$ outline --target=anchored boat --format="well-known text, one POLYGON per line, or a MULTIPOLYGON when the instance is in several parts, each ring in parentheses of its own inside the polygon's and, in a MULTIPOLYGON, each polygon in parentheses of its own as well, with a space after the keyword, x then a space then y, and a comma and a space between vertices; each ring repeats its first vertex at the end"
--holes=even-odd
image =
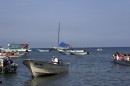
POLYGON ((26 65, 26 66, 31 72, 34 77, 45 75, 53 74, 57 74, 61 73, 68 72, 68 64, 59 63, 55 64, 50 62, 42 61, 28 59, 24 61, 23 64, 26 65))
POLYGON ((130 66, 130 54, 124 54, 116 52, 117 53, 113 55, 113 61, 118 64, 129 66, 130 66))
POLYGON ((62 50, 64 51, 59 51, 59 52, 64 54, 67 55, 86 55, 91 53, 89 51, 81 50, 62 50))
POLYGON ((19 43, 10 43, 12 44, 8 44, 8 48, 4 48, 0 50, 5 51, 10 51, 8 52, 15 51, 24 52, 28 50, 28 51, 32 51, 29 47, 29 43, 17 44, 19 43))

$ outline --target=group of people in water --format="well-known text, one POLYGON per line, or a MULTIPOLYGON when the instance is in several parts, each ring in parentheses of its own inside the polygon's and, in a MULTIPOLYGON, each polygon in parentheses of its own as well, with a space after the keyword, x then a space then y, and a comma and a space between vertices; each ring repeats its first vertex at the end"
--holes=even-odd
POLYGON ((130 61, 130 54, 125 54, 117 52, 113 55, 113 59, 117 60, 121 60, 130 61))

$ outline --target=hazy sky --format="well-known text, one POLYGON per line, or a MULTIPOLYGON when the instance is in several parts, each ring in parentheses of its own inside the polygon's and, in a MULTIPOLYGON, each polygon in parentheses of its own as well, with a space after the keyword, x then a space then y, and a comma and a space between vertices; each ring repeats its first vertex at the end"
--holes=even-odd
POLYGON ((0 45, 5 47, 9 43, 15 42, 16 43, 25 43, 30 42, 30 47, 34 48, 38 48, 49 47, 57 46, 57 39, 59 23, 59 21, 61 25, 60 38, 61 43, 62 41, 66 42, 70 44, 74 47, 125 47, 130 46, 130 0, 0 0, 0 45))

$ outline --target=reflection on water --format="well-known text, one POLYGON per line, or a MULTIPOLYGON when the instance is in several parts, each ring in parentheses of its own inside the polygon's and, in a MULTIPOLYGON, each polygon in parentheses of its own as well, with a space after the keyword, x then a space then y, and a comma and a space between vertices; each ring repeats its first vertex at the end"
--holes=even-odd
MULTIPOLYGON (((69 73, 64 73, 60 74, 54 75, 49 75, 38 77, 32 77, 29 81, 28 79, 25 83, 25 86, 44 86, 42 85, 46 86, 49 86, 49 84, 55 81, 56 82, 60 80, 63 78, 64 78, 69 75, 67 74, 69 73)), ((53 86, 55 85, 54 83, 53 86)), ((60 82, 58 82, 58 83, 59 83, 60 82)))

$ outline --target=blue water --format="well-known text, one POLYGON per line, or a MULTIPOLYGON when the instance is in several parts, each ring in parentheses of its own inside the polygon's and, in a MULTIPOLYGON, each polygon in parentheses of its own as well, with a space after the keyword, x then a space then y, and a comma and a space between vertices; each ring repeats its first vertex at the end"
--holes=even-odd
POLYGON ((0 86, 130 86, 130 66, 126 66, 117 64, 114 64, 112 61, 112 55, 116 52, 126 53, 130 53, 130 48, 125 47, 122 47, 118 48, 102 48, 103 50, 102 52, 98 52, 96 49, 98 48, 87 48, 85 49, 90 51, 90 55, 80 56, 70 55, 66 55, 58 54, 57 52, 53 51, 48 53, 38 52, 34 48, 33 51, 28 55, 23 57, 17 58, 13 58, 14 62, 19 64, 18 67, 17 73, 11 74, 0 74, 0 78, 1 77, 3 82, 0 86), (69 71, 68 73, 56 75, 33 78, 31 72, 23 65, 23 61, 26 59, 33 59, 42 60, 51 61, 51 56, 54 56, 52 55, 59 56, 60 56, 59 59, 63 59, 63 61, 68 62, 70 63, 69 67, 69 71))

